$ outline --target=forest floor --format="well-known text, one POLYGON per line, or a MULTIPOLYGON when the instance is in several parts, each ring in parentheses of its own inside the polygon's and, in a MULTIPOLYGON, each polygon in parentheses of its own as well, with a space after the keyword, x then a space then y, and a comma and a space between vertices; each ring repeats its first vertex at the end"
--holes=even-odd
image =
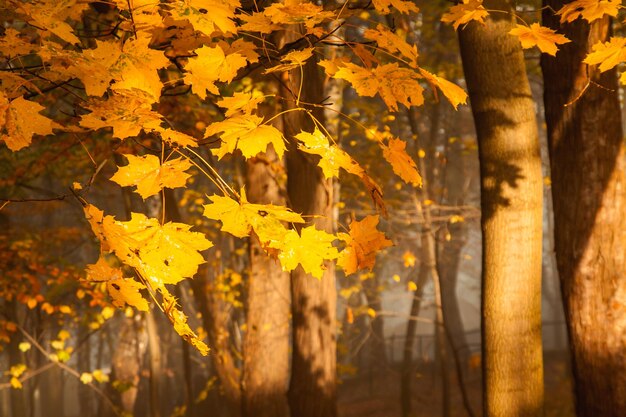
MULTIPOLYGON (((400 377, 399 366, 390 366, 384 374, 376 377, 356 377, 343 381, 339 387, 339 417, 401 417, 400 396, 400 377)), ((544 356, 545 392, 545 417, 575 417, 572 390, 568 354, 547 352, 544 356)), ((412 391, 412 415, 416 417, 442 417, 441 378, 432 363, 421 363, 416 368, 412 391)), ((482 401, 480 373, 480 369, 466 369, 464 378, 468 397, 475 417, 480 417, 482 413, 481 405, 482 401)), ((450 383, 450 417, 468 417, 469 415, 465 410, 456 377, 451 372, 450 383)))

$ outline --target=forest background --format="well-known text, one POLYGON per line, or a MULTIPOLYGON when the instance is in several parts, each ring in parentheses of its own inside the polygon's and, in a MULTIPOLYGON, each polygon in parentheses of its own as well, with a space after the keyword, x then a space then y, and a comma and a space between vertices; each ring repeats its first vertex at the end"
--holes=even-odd
POLYGON ((0 268, 1 416, 139 415, 162 416, 323 416, 348 415, 626 416, 626 284, 624 280, 623 87, 616 70, 626 59, 626 39, 621 36, 621 0, 523 1, 506 0, 327 2, 239 2, 235 0, 135 1, 6 1, 0 5, 0 140, 0 268))

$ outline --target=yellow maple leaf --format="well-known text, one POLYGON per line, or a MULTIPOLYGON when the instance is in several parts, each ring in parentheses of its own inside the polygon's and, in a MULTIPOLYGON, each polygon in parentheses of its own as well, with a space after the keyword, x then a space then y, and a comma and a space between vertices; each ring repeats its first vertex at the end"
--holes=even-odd
POLYGON ((461 0, 463 1, 451 7, 448 12, 442 16, 441 21, 447 23, 452 23, 455 30, 461 25, 468 23, 473 20, 478 22, 484 24, 484 20, 489 14, 482 4, 483 0, 461 0))
POLYGON ((278 30, 282 27, 280 25, 272 23, 272 19, 263 13, 255 12, 250 15, 244 14, 237 16, 245 23, 240 26, 240 29, 244 31, 254 32, 258 32, 262 34, 268 34, 276 30, 278 30))
POLYGON ((599 64, 599 68, 601 72, 607 71, 622 62, 626 61, 626 38, 620 37, 611 37, 609 41, 605 42, 599 42, 592 46, 592 50, 583 61, 585 63, 591 65, 599 64))
POLYGON ((247 114, 252 114, 257 108, 258 104, 262 102, 264 98, 261 93, 255 91, 250 93, 239 92, 235 93, 230 97, 224 97, 216 103, 219 107, 227 109, 225 113, 225 117, 230 117, 238 113, 247 114))
POLYGON ((160 80, 158 70, 170 65, 170 61, 162 51, 155 50, 150 48, 151 36, 149 33, 136 39, 132 39, 124 43, 122 52, 116 63, 111 67, 111 71, 115 76, 116 82, 110 87, 114 90, 125 90, 138 89, 143 91, 150 95, 152 102, 158 101, 163 85, 160 80))
POLYGON ((508 33, 512 35, 517 36, 521 43, 523 49, 528 49, 537 46, 541 52, 546 53, 550 55, 555 56, 558 50, 557 44, 563 44, 571 41, 563 35, 557 33, 553 30, 543 26, 538 23, 533 23, 529 26, 521 25, 519 24, 508 33))
POLYGON ((171 145, 175 143, 183 147, 193 147, 198 146, 197 140, 193 137, 182 132, 167 128, 162 128, 160 127, 155 129, 155 131, 159 132, 162 139, 171 145))
MULTIPOLYGON (((84 84, 87 95, 101 97, 107 90, 111 82, 115 77, 111 69, 121 56, 122 52, 117 42, 104 42, 96 40, 96 49, 85 49, 80 53, 75 53, 71 54, 71 60, 67 72, 77 78, 84 84)), ((55 53, 54 58, 60 55, 55 53)))
POLYGON ((589 22, 602 18, 605 15, 616 17, 621 7, 622 0, 575 0, 563 6, 556 14, 561 16, 560 23, 572 22, 579 17, 581 17, 589 22))
POLYGON ((361 177, 365 171, 352 157, 336 145, 330 144, 326 136, 316 127, 313 133, 303 131, 294 137, 301 142, 298 148, 304 152, 321 156, 318 166, 323 170, 325 178, 338 177, 340 167, 348 172, 361 177))
POLYGON ((417 260, 415 256, 411 251, 407 250, 408 251, 405 251, 402 257, 404 266, 407 268, 415 266, 416 260, 417 260))
POLYGON ((240 2, 235 0, 184 0, 180 1, 172 2, 174 7, 170 11, 172 17, 177 20, 182 20, 186 19, 193 25, 194 29, 200 31, 209 36, 214 32, 218 30, 225 34, 238 32, 234 21, 236 8, 240 7, 240 2))
POLYGON ((456 110, 459 104, 466 104, 467 100, 467 93, 459 86, 449 81, 427 71, 421 68, 419 70, 421 75, 433 86, 439 89, 453 106, 456 110))
POLYGON ((261 124, 263 119, 255 115, 237 115, 215 123, 208 126, 205 132, 205 138, 221 132, 220 137, 222 144, 218 149, 211 150, 219 159, 223 158, 226 154, 232 153, 238 148, 245 158, 251 158, 262 152, 266 151, 268 146, 271 144, 279 158, 282 158, 286 149, 284 138, 281 132, 273 126, 261 124))
POLYGON ((409 60, 409 64, 414 68, 418 67, 417 63, 418 53, 416 45, 411 45, 409 44, 397 34, 391 31, 384 26, 380 24, 374 29, 369 29, 364 32, 364 37, 375 41, 379 47, 393 55, 397 52, 409 60))
POLYGON ((204 206, 204 216, 214 220, 220 220, 222 224, 221 230, 241 238, 249 236, 253 229, 262 243, 280 239, 286 234, 287 230, 282 222, 293 223, 304 223, 304 219, 299 214, 292 211, 286 207, 269 204, 252 204, 246 200, 245 190, 241 189, 241 203, 230 198, 216 195, 209 197, 212 203, 204 206))
POLYGON ((139 290, 144 289, 144 285, 130 278, 109 279, 106 283, 107 290, 112 299, 112 304, 119 308, 124 308, 127 304, 134 307, 141 311, 148 311, 149 307, 148 302, 144 299, 139 290))
POLYGON ((238 54, 242 56, 246 59, 248 63, 254 63, 258 62, 259 54, 257 51, 257 45, 252 42, 246 40, 241 37, 233 42, 229 43, 224 40, 220 40, 218 44, 224 51, 227 56, 233 54, 238 54))
POLYGON ((212 47, 204 46, 195 51, 197 56, 189 59, 189 62, 185 66, 186 71, 184 78, 184 82, 192 86, 192 92, 204 99, 207 97, 206 90, 213 94, 219 95, 219 91, 215 84, 218 81, 227 82, 231 82, 236 75, 238 70, 246 66, 247 61, 245 57, 236 53, 226 55, 220 46, 212 47))
POLYGON ((144 200, 149 197, 158 193, 164 188, 173 188, 184 187, 190 174, 183 172, 191 168, 191 163, 186 159, 181 158, 168 160, 162 164, 157 156, 153 155, 136 156, 129 154, 123 155, 128 161, 128 165, 122 167, 118 167, 118 171, 109 179, 124 187, 129 186, 137 186, 136 192, 139 193, 144 200))
POLYGON ((44 0, 33 4, 28 3, 19 5, 17 12, 27 15, 27 21, 31 22, 34 27, 50 33, 56 35, 64 41, 73 44, 80 43, 80 39, 74 34, 72 26, 65 22, 67 17, 79 17, 82 10, 88 8, 88 4, 83 2, 73 1, 44 0))
POLYGON ((401 13, 409 14, 410 12, 417 13, 419 10, 417 6, 411 1, 401 0, 373 0, 373 4, 376 10, 382 14, 387 14, 391 12, 390 8, 394 8, 401 13))
POLYGON ((422 179, 417 169, 417 167, 414 161, 406 152, 406 142, 400 139, 393 139, 393 138, 388 141, 388 145, 386 147, 381 141, 379 144, 383 150, 383 156, 391 165, 394 172, 407 183, 410 183, 417 187, 422 186, 422 179))
POLYGON ((274 3, 263 10, 263 14, 270 18, 271 22, 277 24, 304 24, 307 29, 312 29, 316 24, 320 23, 326 19, 334 17, 334 13, 330 12, 324 11, 322 7, 305 0, 285 0, 280 3, 274 3))
POLYGON ((205 261, 199 252, 211 247, 212 243, 205 238, 203 234, 190 231, 191 225, 171 222, 161 225, 157 219, 147 217, 140 213, 131 213, 131 220, 126 222, 116 220, 111 216, 105 216, 102 222, 102 233, 111 250, 124 263, 135 268, 138 272, 156 288, 160 288, 165 284, 175 284, 186 278, 191 278, 197 272, 198 266, 205 261))
POLYGON ((86 107, 91 113, 81 116, 80 126, 96 130, 103 128, 113 127, 113 136, 122 139, 139 135, 142 129, 147 132, 151 131, 160 130, 160 125, 162 121, 162 116, 151 109, 152 103, 152 99, 150 95, 140 90, 120 90, 106 99, 92 99, 86 107))
POLYGON ((300 50, 292 51, 285 55, 281 60, 283 63, 267 69, 265 71, 266 74, 276 72, 286 71, 297 68, 303 66, 308 59, 312 57, 314 48, 307 48, 300 50))
POLYGON ((373 97, 378 93, 391 111, 398 111, 398 102, 408 107, 413 106, 418 106, 423 104, 423 89, 416 80, 421 77, 413 71, 405 68, 400 68, 397 63, 381 65, 371 70, 351 63, 345 63, 332 77, 348 80, 352 84, 357 94, 367 97, 373 97))
POLYGON ((279 250, 278 258, 284 271, 292 271, 300 264, 304 271, 321 280, 325 268, 324 263, 326 261, 336 259, 339 255, 337 249, 331 245, 336 238, 336 236, 321 230, 317 230, 313 225, 302 229, 300 235, 294 230, 288 230, 283 239, 279 241, 273 241, 268 245, 272 248, 279 250))
POLYGON ((368 268, 371 271, 375 263, 377 253, 384 248, 392 245, 391 241, 386 239, 385 235, 376 228, 379 222, 379 215, 368 215, 363 220, 359 221, 354 220, 350 225, 349 234, 341 234, 340 236, 348 245, 341 253, 337 263, 344 271, 348 275, 353 273, 360 269, 368 268))
POLYGON ((17 151, 25 147, 29 146, 34 135, 48 135, 53 133, 53 129, 60 129, 63 127, 39 113, 46 108, 37 103, 27 100, 22 97, 18 97, 10 102, 3 92, 0 92, 0 139, 3 140, 11 151, 17 151))

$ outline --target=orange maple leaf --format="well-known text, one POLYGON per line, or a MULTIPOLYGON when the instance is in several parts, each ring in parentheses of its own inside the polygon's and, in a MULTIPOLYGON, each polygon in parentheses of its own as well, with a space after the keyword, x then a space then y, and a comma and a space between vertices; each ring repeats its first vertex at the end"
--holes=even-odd
POLYGON ((563 44, 571 41, 563 35, 557 33, 553 30, 543 26, 538 23, 534 23, 529 26, 521 25, 519 24, 508 33, 518 37, 521 43, 523 49, 528 49, 537 46, 541 52, 546 53, 550 55, 555 56, 558 50, 557 44, 563 44))
POLYGON ((473 20, 478 22, 484 24, 484 20, 489 14, 482 4, 484 0, 462 0, 462 2, 455 5, 450 8, 449 11, 442 16, 441 21, 447 23, 452 23, 455 30, 461 25, 468 23, 473 20))
POLYGON ((378 93, 391 111, 398 111, 398 102, 408 107, 413 106, 418 106, 423 104, 423 89, 417 80, 421 77, 410 69, 402 68, 396 63, 381 65, 371 70, 348 62, 344 64, 333 76, 335 78, 345 79, 351 83, 357 94, 367 97, 373 97, 378 93))
POLYGON ((560 23, 572 22, 579 17, 581 17, 589 22, 592 22, 603 17, 605 14, 613 17, 617 16, 619 10, 621 7, 622 0, 576 0, 564 5, 556 14, 561 16, 560 23))
POLYGON ((626 38, 620 37, 611 37, 609 41, 605 42, 599 42, 592 46, 592 50, 583 61, 585 63, 591 65, 599 64, 599 68, 601 72, 607 71, 622 62, 626 61, 626 38))
POLYGON ((406 142, 400 139, 393 139, 393 138, 388 141, 388 145, 386 147, 381 141, 379 144, 383 150, 383 156, 391 165, 394 172, 406 182, 418 187, 422 186, 422 179, 417 169, 417 167, 414 161, 406 152, 406 142))
POLYGON ((34 135, 48 135, 53 133, 53 129, 62 129, 60 125, 39 113, 46 108, 37 103, 27 100, 22 97, 9 101, 2 91, 0 93, 0 139, 3 140, 11 151, 17 151, 25 147, 29 146, 34 135))
POLYGON ((375 263, 377 253, 384 248, 392 245, 392 242, 386 238, 384 234, 376 229, 379 222, 379 215, 370 215, 359 221, 354 220, 350 225, 349 234, 340 234, 339 238, 345 241, 348 245, 341 253, 337 263, 344 271, 348 275, 365 268, 372 270, 375 263))

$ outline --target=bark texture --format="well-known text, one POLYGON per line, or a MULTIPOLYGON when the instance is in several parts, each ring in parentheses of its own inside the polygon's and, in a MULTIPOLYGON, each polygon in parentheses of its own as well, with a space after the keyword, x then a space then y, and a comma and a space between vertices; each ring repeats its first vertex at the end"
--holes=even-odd
MULTIPOLYGON (((555 224, 555 248, 572 353, 577 415, 581 417, 614 417, 626 415, 626 276, 626 238, 624 148, 615 69, 601 74, 596 67, 588 67, 581 62, 596 42, 609 40, 611 23, 608 17, 590 24, 579 19, 571 24, 560 25, 558 17, 546 9, 543 14, 544 24, 566 35, 572 42, 561 46, 556 57, 541 57, 545 83, 544 97, 552 176, 552 189, 555 224)), ((568 2, 551 0, 543 3, 557 10, 568 2)))
POLYGON ((491 12, 485 26, 474 22, 459 31, 462 59, 478 137, 480 165, 483 249, 482 296, 482 334, 484 401, 484 416, 489 417, 510 417, 541 416, 543 412, 543 376, 541 327, 542 190, 543 186, 538 136, 533 101, 527 77, 522 49, 518 40, 507 33, 513 28, 512 5, 508 0, 484 1, 486 9, 506 12, 491 12))
MULTIPOLYGON (((249 242, 250 272, 247 283, 246 314, 247 328, 244 339, 243 384, 243 407, 244 417, 288 417, 289 411, 286 397, 289 377, 290 286, 290 273, 282 271, 280 264, 265 253, 256 237, 251 237, 249 242)), ((247 165, 246 188, 251 203, 285 205, 285 199, 277 178, 281 173, 275 171, 274 167, 280 167, 281 163, 273 150, 261 156, 248 160, 247 165)))
MULTIPOLYGON (((323 278, 317 279, 306 273, 299 267, 291 273, 292 285, 293 353, 292 360, 292 370, 288 396, 291 414, 300 417, 333 417, 337 415, 336 400, 336 296, 334 263, 327 263, 323 278)), ((297 150, 292 136, 302 130, 313 131, 313 123, 309 115, 301 111, 285 113, 284 118, 284 134, 290 142, 290 148, 286 158, 288 181, 287 185, 289 201, 294 211, 307 215, 317 215, 311 222, 317 229, 333 232, 334 227, 333 212, 333 181, 324 179, 322 172, 316 165, 314 158, 297 150)), ((304 81, 300 98, 304 103, 321 103, 323 99, 323 80, 319 68, 312 59, 303 68, 304 81)), ((289 90, 283 94, 288 97, 299 92, 300 70, 291 71, 285 83, 289 90)), ((309 110, 317 120, 323 123, 325 114, 318 106, 309 110)), ((293 103, 287 103, 286 108, 292 107, 293 103)))

